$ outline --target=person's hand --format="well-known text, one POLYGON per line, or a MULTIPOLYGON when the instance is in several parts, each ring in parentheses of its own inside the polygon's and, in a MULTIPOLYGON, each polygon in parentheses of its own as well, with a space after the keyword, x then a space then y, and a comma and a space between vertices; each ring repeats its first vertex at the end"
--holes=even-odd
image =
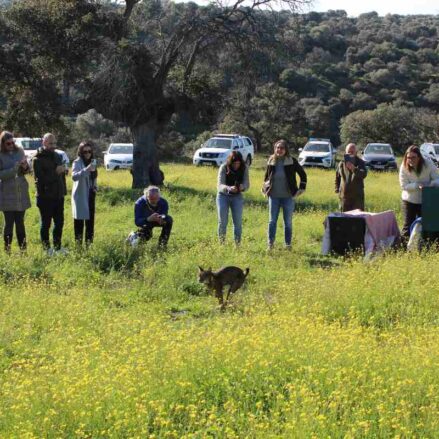
POLYGON ((85 169, 86 171, 93 172, 95 171, 95 167, 91 162, 85 169))
POLYGON ((347 169, 351 172, 353 172, 355 168, 354 164, 348 161, 345 164, 347 169))
POLYGON ((66 169, 64 165, 58 165, 55 170, 58 175, 63 175, 61 174, 65 173, 66 169))
POLYGON ((302 195, 302 194, 306 191, 302 189, 298 189, 295 195, 295 197, 298 197, 302 195))
POLYGON ((242 184, 239 185, 239 190, 240 192, 244 191, 244 185, 242 184))
POLYGON ((147 218, 147 221, 150 222, 155 222, 159 223, 160 219, 161 221, 160 215, 156 212, 154 213, 147 218))
POLYGON ((228 189, 230 193, 236 193, 240 190, 235 186, 230 186, 232 187, 228 187, 230 188, 228 189))

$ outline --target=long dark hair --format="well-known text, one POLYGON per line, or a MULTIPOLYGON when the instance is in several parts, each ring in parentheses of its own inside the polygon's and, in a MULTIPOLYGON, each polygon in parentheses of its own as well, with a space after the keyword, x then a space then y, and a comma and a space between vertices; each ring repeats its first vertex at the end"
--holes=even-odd
POLYGON ((77 152, 77 156, 81 158, 84 162, 87 166, 94 157, 94 152, 92 143, 88 141, 83 141, 79 144, 77 152), (86 160, 85 158, 84 151, 85 148, 89 148, 91 149, 91 153, 90 157, 86 160))
POLYGON ((414 145, 411 145, 406 151, 403 158, 403 164, 402 162, 403 167, 409 171, 414 171, 418 175, 420 174, 425 163, 425 161, 418 146, 414 145), (413 168, 408 162, 407 156, 411 153, 415 153, 418 157, 418 162, 416 168, 413 168))
POLYGON ((242 155, 241 152, 237 151, 232 151, 229 155, 226 160, 226 168, 227 168, 226 172, 229 173, 232 169, 231 165, 236 162, 240 162, 239 172, 240 172, 244 173, 245 169, 246 166, 242 155))
MULTIPOLYGON (((5 143, 10 140, 14 140, 14 137, 12 133, 8 131, 2 131, 0 135, 0 152, 4 153, 7 152, 5 143)), ((18 148, 14 141, 14 148, 15 151, 19 149, 18 148)))

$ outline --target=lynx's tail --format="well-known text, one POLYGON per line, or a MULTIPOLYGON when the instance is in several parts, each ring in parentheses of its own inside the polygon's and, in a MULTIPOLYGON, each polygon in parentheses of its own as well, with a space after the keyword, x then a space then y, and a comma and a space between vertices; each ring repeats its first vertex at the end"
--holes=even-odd
POLYGON ((246 268, 244 274, 245 272, 245 276, 246 278, 249 273, 250 269, 248 268, 246 268))

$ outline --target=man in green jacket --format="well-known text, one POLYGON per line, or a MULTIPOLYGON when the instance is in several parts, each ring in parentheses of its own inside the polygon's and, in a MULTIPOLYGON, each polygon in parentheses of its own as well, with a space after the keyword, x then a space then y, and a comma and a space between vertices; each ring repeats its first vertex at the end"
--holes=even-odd
POLYGON ((339 194, 340 200, 340 210, 344 212, 357 209, 364 210, 365 206, 364 198, 364 179, 367 175, 367 172, 364 161, 357 156, 357 149, 355 143, 351 143, 346 146, 346 153, 343 161, 340 162, 337 168, 335 182, 335 192, 339 194))

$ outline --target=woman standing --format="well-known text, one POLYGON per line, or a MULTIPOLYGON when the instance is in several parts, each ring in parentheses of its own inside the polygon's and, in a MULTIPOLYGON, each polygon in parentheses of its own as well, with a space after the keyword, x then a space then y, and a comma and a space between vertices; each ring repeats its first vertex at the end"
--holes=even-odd
POLYGON ((402 191, 402 210, 404 222, 402 233, 403 240, 407 241, 409 237, 410 226, 414 222, 416 218, 421 216, 422 198, 422 188, 426 186, 439 185, 439 172, 435 165, 429 159, 424 159, 418 147, 412 144, 407 150, 404 155, 402 164, 400 168, 399 178, 402 191))
POLYGON ((26 237, 24 221, 25 211, 31 206, 28 183, 24 175, 29 172, 29 166, 26 160, 23 149, 15 145, 12 133, 4 131, 0 135, 0 210, 3 211, 5 220, 4 233, 3 232, 5 249, 9 253, 12 244, 14 223, 18 242, 21 251, 26 249, 26 237))
POLYGON ((265 174, 263 189, 263 193, 268 196, 269 200, 268 249, 272 249, 274 245, 276 233, 278 216, 282 207, 283 212, 285 243, 286 249, 291 249, 292 233, 292 218, 295 206, 295 198, 303 193, 306 189, 307 177, 305 171, 295 158, 291 157, 288 150, 286 141, 282 139, 274 143, 274 154, 269 158, 265 174), (300 184, 298 188, 295 174, 298 173, 300 178, 300 184))
POLYGON ((78 158, 74 160, 72 168, 72 178, 73 182, 72 195, 72 210, 74 221, 74 230, 76 243, 82 246, 85 224, 85 239, 87 246, 93 242, 94 235, 95 201, 97 186, 97 178, 96 161, 93 157, 93 151, 91 143, 82 141, 78 148, 78 158))
POLYGON ((232 151, 225 162, 219 169, 217 189, 218 231, 220 242, 224 242, 228 223, 228 215, 229 209, 231 210, 234 230, 234 239, 236 244, 240 244, 242 232, 242 223, 243 201, 242 192, 248 190, 249 186, 249 178, 248 169, 244 162, 242 155, 239 151, 232 151))

